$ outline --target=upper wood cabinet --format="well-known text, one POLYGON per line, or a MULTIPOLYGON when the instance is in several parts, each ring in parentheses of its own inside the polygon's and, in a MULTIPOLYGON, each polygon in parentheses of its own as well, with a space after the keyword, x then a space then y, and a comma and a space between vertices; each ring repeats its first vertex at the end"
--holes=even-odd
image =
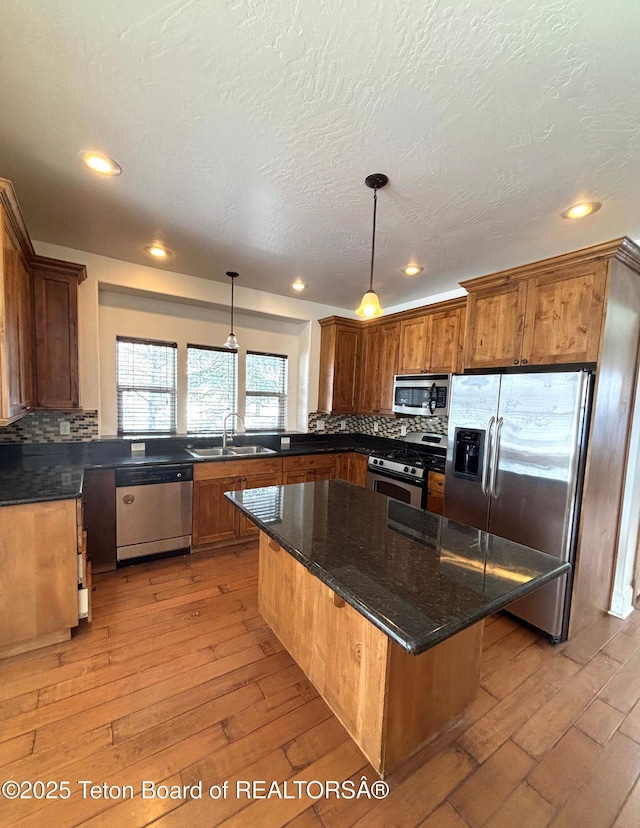
POLYGON ((331 317, 320 320, 321 332, 318 411, 336 414, 347 414, 356 413, 358 401, 358 361, 360 356, 361 338, 361 324, 355 321, 331 317))
POLYGON ((397 372, 400 335, 400 322, 382 323, 368 323, 363 335, 362 341, 363 359, 363 372, 360 387, 360 397, 359 412, 364 413, 392 413, 393 395, 393 377, 397 372))
POLYGON ((2 256, 0 262, 0 427, 20 418, 33 408, 56 409, 77 409, 79 405, 78 384, 77 287, 86 276, 85 266, 35 255, 11 182, 0 178, 0 232, 2 239, 2 256))
POLYGON ((607 281, 607 261, 601 257, 593 260, 551 268, 540 262, 540 273, 531 272, 532 265, 522 269, 524 273, 510 272, 505 276, 498 274, 463 284, 469 289, 464 368, 477 368, 595 362, 598 357, 607 281))
POLYGON ((84 267, 70 263, 37 257, 32 267, 33 277, 35 317, 38 321, 35 333, 37 407, 56 410, 75 409, 79 408, 78 365, 77 300, 78 283, 84 272, 84 267))
POLYGON ((20 239, 19 228, 5 203, 0 203, 0 230, 2 241, 2 256, 0 260, 0 425, 6 425, 21 417, 33 406, 33 314, 31 281, 20 239))
POLYGON ((426 372, 435 373, 448 373, 460 370, 463 341, 465 308, 463 303, 459 306, 429 313, 413 318, 403 319, 400 324, 400 339, 398 373, 405 374, 426 372))

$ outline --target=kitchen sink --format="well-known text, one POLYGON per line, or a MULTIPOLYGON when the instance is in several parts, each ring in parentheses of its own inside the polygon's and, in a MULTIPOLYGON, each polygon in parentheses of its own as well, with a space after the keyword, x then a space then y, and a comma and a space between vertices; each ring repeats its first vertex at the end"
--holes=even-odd
POLYGON ((237 456, 275 453, 274 450, 258 445, 247 445, 243 446, 238 446, 203 448, 186 449, 194 458, 202 459, 225 456, 237 456))
POLYGON ((200 459, 207 458, 224 456, 228 456, 232 454, 231 448, 214 447, 212 448, 186 449, 192 456, 200 459))
POLYGON ((275 453, 275 450, 270 449, 259 445, 244 445, 246 446, 231 447, 227 449, 231 454, 238 455, 266 454, 271 453, 275 453))

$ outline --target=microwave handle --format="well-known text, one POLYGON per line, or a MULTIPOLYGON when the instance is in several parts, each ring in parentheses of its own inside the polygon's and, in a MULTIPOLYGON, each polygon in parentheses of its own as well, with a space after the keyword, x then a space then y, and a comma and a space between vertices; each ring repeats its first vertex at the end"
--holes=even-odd
POLYGON ((431 415, 434 415, 435 413, 437 398, 436 383, 434 382, 430 388, 429 399, 429 411, 431 415))

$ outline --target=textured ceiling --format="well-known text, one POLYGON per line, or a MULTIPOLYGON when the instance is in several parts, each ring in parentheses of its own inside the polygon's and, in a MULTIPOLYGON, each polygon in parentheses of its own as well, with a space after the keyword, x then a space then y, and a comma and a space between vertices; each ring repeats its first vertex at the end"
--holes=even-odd
POLYGON ((239 270, 243 285, 286 295, 295 276, 310 284, 303 298, 348 308, 356 306, 367 282, 373 193, 362 183, 367 173, 386 172, 391 183, 379 194, 376 283, 384 307, 455 288, 457 281, 623 235, 640 238, 640 109, 637 105, 637 80, 640 75, 640 4, 635 0, 500 0, 183 0, 3 0, 0 33, 0 176, 12 179, 33 238, 149 265, 143 246, 160 237, 175 253, 165 268, 224 282, 226 269, 239 270), (118 161, 125 172, 116 179, 97 177, 80 164, 79 150, 102 149, 118 161), (584 196, 603 202, 602 211, 578 223, 560 219, 559 211, 584 196), (410 280, 399 272, 412 259, 424 266, 424 273, 410 280))

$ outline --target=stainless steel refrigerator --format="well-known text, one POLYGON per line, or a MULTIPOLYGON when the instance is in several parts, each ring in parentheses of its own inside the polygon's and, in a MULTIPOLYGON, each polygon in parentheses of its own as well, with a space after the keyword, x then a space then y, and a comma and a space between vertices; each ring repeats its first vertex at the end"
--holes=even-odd
MULTIPOLYGON (((542 373, 469 375, 452 377, 445 487, 444 516, 454 520, 528 546, 573 563, 576 543, 593 380, 587 371, 542 373)), ((569 620, 571 579, 569 575, 545 585, 530 595, 509 605, 507 610, 549 634, 554 641, 566 640, 569 620)))

